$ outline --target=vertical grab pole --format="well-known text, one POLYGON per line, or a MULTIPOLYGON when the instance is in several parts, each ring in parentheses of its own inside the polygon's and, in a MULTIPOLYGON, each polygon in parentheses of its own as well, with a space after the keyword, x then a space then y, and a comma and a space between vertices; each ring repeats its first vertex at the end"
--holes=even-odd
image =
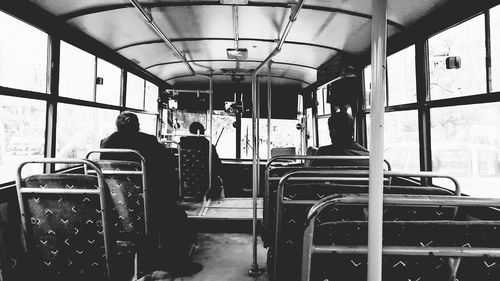
POLYGON ((253 178, 252 182, 253 200, 253 209, 252 232, 253 237, 252 259, 252 263, 251 267, 248 271, 250 276, 257 276, 261 274, 263 270, 259 268, 257 260, 257 200, 259 181, 260 181, 259 176, 259 127, 258 128, 259 122, 258 121, 259 117, 258 90, 257 91, 258 83, 257 73, 254 72, 252 76, 252 129, 253 133, 252 135, 253 157, 253 167, 252 172, 253 178))
POLYGON ((269 61, 268 65, 267 86, 267 112, 268 116, 267 135, 267 160, 269 161, 271 157, 271 115, 272 111, 271 102, 272 104, 271 97, 272 92, 271 87, 271 75, 272 61, 269 61))
POLYGON ((213 103, 213 82, 212 77, 210 74, 209 81, 209 129, 210 127, 209 134, 209 154, 208 159, 209 163, 208 168, 209 166, 209 190, 211 190, 212 186, 212 168, 213 170, 212 163, 212 134, 213 136, 212 123, 213 103))
POLYGON ((371 57, 372 73, 372 90, 371 127, 371 136, 369 167, 369 209, 368 232, 368 265, 367 280, 372 281, 382 281, 382 245, 383 223, 383 176, 384 118, 385 92, 386 49, 387 37, 387 0, 373 0, 372 5, 371 57))

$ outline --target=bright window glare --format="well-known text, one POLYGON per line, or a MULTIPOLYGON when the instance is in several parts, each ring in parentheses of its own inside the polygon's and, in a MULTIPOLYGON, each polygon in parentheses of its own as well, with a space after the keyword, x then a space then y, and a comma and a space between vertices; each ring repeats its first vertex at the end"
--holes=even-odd
POLYGON ((485 42, 485 33, 484 15, 483 14, 436 35, 429 39, 429 58, 431 98, 432 100, 447 98, 486 93, 486 72, 485 59, 486 55, 485 42), (461 67, 457 69, 446 69, 446 59, 451 57, 460 57, 461 63, 461 67))
POLYGON ((329 116, 327 116, 325 117, 316 119, 318 120, 318 126, 319 146, 321 146, 330 145, 331 143, 330 134, 329 136, 328 120, 329 116))
POLYGON ((365 104, 365 108, 368 109, 371 107, 371 65, 369 65, 365 67, 363 71, 363 82, 364 88, 365 104))
POLYGON ((158 97, 158 90, 159 92, 158 86, 148 81, 146 81, 145 98, 145 110, 148 111, 153 112, 157 112, 158 110, 157 105, 158 107, 158 101, 157 103, 158 97))
POLYGON ((115 120, 119 113, 118 111, 65 104, 59 104, 57 118, 57 131, 56 156, 62 158, 84 158, 89 150, 100 148, 100 140, 106 137, 115 131, 115 120))
POLYGON ((500 103, 458 106, 431 109, 432 161, 433 170, 454 175, 460 183, 464 193, 474 196, 483 197, 500 197, 500 130, 498 124, 500 117, 500 103))
POLYGON ((96 85, 96 101, 100 103, 104 103, 114 105, 120 105, 120 94, 121 74, 121 70, 114 65, 104 60, 98 59, 97 64, 97 76, 103 79, 103 83, 96 85))
POLYGON ((144 133, 149 134, 156 136, 156 129, 157 115, 143 114, 136 113, 137 117, 138 116, 140 127, 140 131, 144 133))
POLYGON ((216 145, 217 152, 220 158, 236 158, 236 145, 235 141, 236 137, 236 130, 233 125, 236 120, 235 116, 228 115, 223 113, 223 111, 215 115, 214 113, 212 122, 213 126, 213 144, 216 145))
POLYGON ((137 76, 131 73, 127 73, 126 102, 126 107, 138 109, 143 109, 144 107, 144 80, 137 76))
POLYGON ((500 91, 500 5, 490 10, 490 15, 491 37, 491 61, 492 65, 491 69, 492 85, 492 90, 495 92, 500 91))
POLYGON ((39 92, 46 93, 47 53, 47 48, 48 38, 47 34, 31 26, 4 13, 0 12, 0 43, 0 85, 6 87, 39 92))
MULTIPOLYGON (((416 110, 409 111, 405 111, 385 113, 384 120, 384 158, 390 162, 392 169, 396 170, 419 171, 420 169, 420 165, 418 135, 418 114, 416 110)), ((367 135, 368 144, 367 148, 370 149, 371 125, 370 115, 366 115, 367 135)))
MULTIPOLYGON (((0 96, 0 182, 4 182, 11 181, 16 178, 17 167, 21 161, 27 160, 36 157, 43 157, 44 151, 45 116, 46 106, 46 102, 12 97, 0 96)), ((23 168, 23 176, 39 173, 42 171, 41 165, 30 165, 23 168)))
POLYGON ((407 48, 392 55, 387 58, 387 63, 388 75, 387 79, 388 87, 388 101, 389 105, 394 105, 410 103, 416 103, 416 85, 415 62, 415 49, 413 45, 407 48))
POLYGON ((61 40, 60 76, 59 93, 60 96, 90 101, 94 100, 95 68, 95 57, 90 54, 61 40))

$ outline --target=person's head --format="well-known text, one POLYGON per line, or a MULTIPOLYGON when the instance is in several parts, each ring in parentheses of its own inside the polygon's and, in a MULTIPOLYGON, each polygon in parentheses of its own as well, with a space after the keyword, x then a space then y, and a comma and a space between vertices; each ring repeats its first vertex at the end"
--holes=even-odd
POLYGON ((204 134, 205 130, 204 126, 201 123, 197 122, 192 122, 189 128, 189 132, 192 134, 200 134, 200 135, 204 134))
POLYGON ((120 113, 117 118, 116 121, 116 127, 119 132, 138 132, 139 130, 139 121, 137 115, 133 113, 128 111, 123 111, 125 112, 120 113))
POLYGON ((330 137, 333 143, 334 140, 341 141, 347 141, 353 139, 354 131, 354 120, 351 115, 344 111, 340 111, 332 114, 328 120, 328 124, 330 133, 330 137))

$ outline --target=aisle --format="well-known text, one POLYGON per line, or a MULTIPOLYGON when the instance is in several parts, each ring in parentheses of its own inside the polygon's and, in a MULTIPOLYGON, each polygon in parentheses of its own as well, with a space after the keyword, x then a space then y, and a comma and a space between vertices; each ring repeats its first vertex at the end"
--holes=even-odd
MULTIPOLYGON (((200 233, 198 236, 198 244, 197 248, 193 254, 192 260, 203 265, 203 270, 196 275, 179 278, 169 278, 161 280, 167 281, 268 281, 266 273, 256 278, 249 277, 247 272, 251 263, 252 243, 252 236, 248 234, 224 233, 200 233)), ((258 259, 260 267, 265 267, 267 249, 263 249, 261 242, 258 247, 258 259)))

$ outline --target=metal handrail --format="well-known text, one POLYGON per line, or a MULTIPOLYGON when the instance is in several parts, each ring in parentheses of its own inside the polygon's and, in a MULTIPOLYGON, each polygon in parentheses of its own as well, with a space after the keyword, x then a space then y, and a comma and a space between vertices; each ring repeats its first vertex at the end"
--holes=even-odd
POLYGON ((133 5, 141 14, 146 22, 154 31, 168 46, 182 61, 186 66, 192 73, 194 75, 198 75, 186 59, 184 55, 179 51, 171 41, 161 30, 156 24, 153 19, 151 15, 147 12, 137 0, 129 0, 133 5))
POLYGON ((263 272, 259 268, 257 261, 257 190, 260 182, 259 153, 259 133, 258 124, 260 116, 260 108, 258 104, 259 95, 258 94, 259 88, 257 84, 258 78, 257 79, 258 74, 263 68, 267 64, 271 61, 273 57, 280 53, 283 45, 294 23, 297 19, 298 14, 302 8, 305 0, 299 0, 292 9, 286 26, 283 33, 279 39, 276 47, 268 56, 252 73, 252 102, 253 106, 252 113, 252 127, 253 135, 252 139, 253 149, 253 171, 252 175, 253 179, 252 188, 253 210, 252 227, 252 264, 248 274, 256 276, 263 272))
POLYGON ((110 234, 108 207, 108 200, 106 200, 106 193, 108 192, 103 173, 96 163, 92 161, 83 159, 74 159, 66 158, 62 159, 50 158, 40 158, 21 162, 17 170, 16 183, 22 228, 21 238, 24 250, 27 251, 27 246, 26 237, 27 233, 26 210, 24 205, 23 194, 31 194, 35 193, 40 194, 92 194, 99 195, 100 203, 102 209, 101 214, 104 242, 105 257, 107 273, 107 276, 110 280, 113 276, 112 271, 114 269, 111 265, 113 264, 112 257, 115 255, 111 251, 112 240, 110 234), (28 164, 82 164, 85 166, 91 167, 96 173, 98 183, 97 190, 87 189, 69 189, 43 188, 28 188, 22 186, 22 168, 28 164))
MULTIPOLYGON (((149 199, 148 185, 146 163, 146 159, 139 151, 131 149, 106 148, 105 148, 97 149, 89 151, 86 156, 86 159, 89 159, 90 155, 95 154, 110 153, 127 154, 131 153, 137 155, 140 159, 141 169, 140 173, 142 176, 143 193, 144 193, 143 199, 144 201, 144 210, 145 232, 146 237, 150 232, 150 210, 149 203, 150 197, 149 199)), ((124 174, 123 171, 103 171, 103 173, 107 175, 112 174, 124 174)), ((139 171, 127 171, 126 174, 135 174, 139 171)))
MULTIPOLYGON (((311 265, 312 254, 327 254, 335 252, 337 254, 368 254, 368 246, 315 246, 313 242, 316 219, 324 209, 333 205, 368 205, 369 198, 367 194, 345 194, 326 197, 312 207, 309 211, 307 217, 303 240, 303 251, 301 281, 310 281, 311 265)), ((452 196, 430 195, 384 195, 383 201, 384 205, 393 206, 415 206, 428 207, 437 206, 441 207, 445 206, 454 207, 500 207, 500 199, 492 198, 479 198, 452 196)), ((496 257, 500 257, 500 248, 487 248, 439 247, 389 246, 383 246, 383 254, 391 255, 432 256, 440 256, 453 258, 462 257, 476 257, 481 256, 496 257)), ((490 221, 483 222, 475 221, 474 224, 491 224, 490 221)), ((456 223, 467 224, 472 222, 451 222, 456 223)), ((458 263, 455 264, 454 273, 458 268, 458 263)), ((500 224, 500 221, 494 221, 495 224, 500 224)))

